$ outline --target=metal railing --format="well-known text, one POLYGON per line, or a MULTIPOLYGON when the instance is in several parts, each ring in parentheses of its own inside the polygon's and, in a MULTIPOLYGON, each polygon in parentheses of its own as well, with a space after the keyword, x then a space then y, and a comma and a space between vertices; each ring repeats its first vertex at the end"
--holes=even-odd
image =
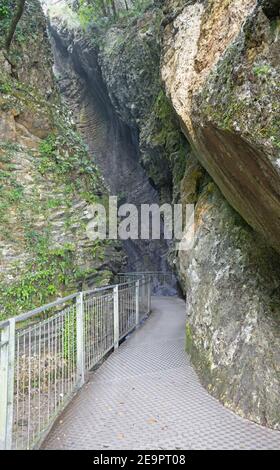
POLYGON ((141 272, 141 277, 129 280, 120 284, 74 294, 29 312, 0 323, 0 449, 29 449, 38 447, 50 429, 58 415, 85 381, 87 373, 103 359, 112 350, 118 348, 120 341, 131 332, 151 311, 151 293, 150 276, 141 272))
POLYGON ((158 272, 126 272, 118 274, 118 281, 121 283, 135 280, 139 279, 149 279, 152 291, 154 293, 161 289, 165 286, 175 286, 177 282, 175 275, 171 272, 158 272))

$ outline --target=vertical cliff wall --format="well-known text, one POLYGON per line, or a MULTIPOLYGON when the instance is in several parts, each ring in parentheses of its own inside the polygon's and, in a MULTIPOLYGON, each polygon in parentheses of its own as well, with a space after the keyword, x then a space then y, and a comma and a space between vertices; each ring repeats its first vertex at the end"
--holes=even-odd
MULTIPOLYGON (((109 82, 102 59, 102 52, 99 45, 102 38, 94 36, 94 31, 85 35, 81 31, 67 27, 59 18, 53 18, 49 29, 52 40, 55 59, 55 68, 61 92, 68 105, 72 109, 77 125, 89 148, 90 153, 100 169, 111 195, 117 196, 120 204, 126 203, 133 204, 140 208, 141 204, 158 204, 160 200, 153 182, 147 174, 140 161, 139 136, 139 128, 133 119, 126 119, 122 111, 124 107, 132 109, 124 96, 116 103, 111 94, 109 82)), ((167 260, 168 244, 163 240, 128 240, 122 242, 128 261, 127 268, 131 270, 169 271, 167 260)), ((120 92, 125 90, 125 83, 120 83, 120 92)), ((123 70, 120 63, 119 72, 123 70)), ((151 81, 152 86, 158 86, 151 81)))
POLYGON ((196 202, 196 235, 193 251, 179 253, 177 266, 186 292, 187 304, 187 349, 204 385, 227 406, 247 418, 278 429, 280 425, 280 371, 279 367, 280 349, 279 256, 271 246, 278 250, 279 156, 279 56, 276 52, 279 48, 279 3, 249 1, 209 1, 167 2, 163 24, 163 40, 161 72, 167 93, 181 122, 181 127, 192 147, 192 154, 188 157, 185 175, 181 184, 182 200, 196 202), (202 170, 198 160, 212 176, 215 182, 202 170))
MULTIPOLYGON (((17 30, 10 52, 10 60, 16 64, 14 71, 0 50, 0 252, 0 319, 16 314, 73 291, 88 283, 108 282, 114 273, 121 268, 123 256, 116 245, 94 242, 88 239, 85 228, 92 216, 88 209, 92 201, 107 199, 107 191, 98 169, 89 157, 85 146, 72 124, 71 113, 62 105, 52 71, 53 61, 46 30, 46 21, 38 1, 27 3, 26 10, 17 30)), ((8 16, 5 21, 1 21, 1 39, 5 34, 10 20, 8 16)))

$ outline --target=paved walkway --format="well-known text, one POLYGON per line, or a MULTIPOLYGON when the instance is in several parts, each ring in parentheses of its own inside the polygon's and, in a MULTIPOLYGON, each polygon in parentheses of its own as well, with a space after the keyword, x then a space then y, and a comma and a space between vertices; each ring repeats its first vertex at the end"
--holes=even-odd
POLYGON ((90 379, 66 410, 51 432, 42 448, 48 449, 229 449, 280 449, 280 432, 266 429, 236 416, 208 394, 200 384, 184 350, 185 316, 185 304, 181 299, 160 297, 153 299, 153 312, 150 318, 120 346, 119 350, 110 356, 97 371, 92 374, 90 379))

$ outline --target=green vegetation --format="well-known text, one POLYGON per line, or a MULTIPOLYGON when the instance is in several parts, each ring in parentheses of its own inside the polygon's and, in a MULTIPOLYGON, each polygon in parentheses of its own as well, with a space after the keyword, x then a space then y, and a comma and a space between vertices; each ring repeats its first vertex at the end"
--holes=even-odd
MULTIPOLYGON (((73 256, 74 247, 69 244, 67 244, 57 249, 50 249, 50 242, 47 236, 45 238, 40 234, 34 232, 30 237, 35 241, 35 245, 32 250, 34 254, 34 259, 27 264, 26 272, 19 281, 9 286, 5 285, 1 285, 0 294, 0 304, 5 306, 1 316, 9 316, 17 314, 24 310, 27 310, 36 306, 47 302, 52 297, 56 295, 60 292, 62 287, 67 288, 71 280, 73 264, 73 256)), ((27 239, 29 234, 26 234, 27 239)))
POLYGON ((42 21, 42 17, 40 17, 41 9, 40 2, 16 0, 0 0, 0 47, 4 52, 4 54, 10 63, 14 72, 19 68, 24 54, 24 48, 27 46, 32 47, 32 41, 38 42, 38 28, 42 21))
MULTIPOLYGON (((1 309, 0 320, 8 316, 19 314, 20 312, 34 308, 39 305, 46 303, 52 299, 62 295, 65 295, 78 289, 77 285, 89 277, 95 275, 98 271, 94 268, 88 269, 80 267, 77 263, 76 244, 67 242, 53 247, 52 236, 52 227, 50 223, 42 230, 35 229, 33 225, 26 222, 23 227, 24 237, 24 252, 28 254, 27 260, 25 266, 21 268, 20 276, 12 282, 7 282, 2 278, 0 284, 0 301, 1 309)), ((87 250, 88 261, 97 260, 104 257, 103 252, 107 242, 97 242, 93 251, 87 250)), ((111 273, 103 272, 98 274, 100 283, 109 276, 109 280, 111 273)), ((14 268, 19 269, 20 265, 16 262, 14 268)))
POLYGON ((0 46, 4 48, 8 54, 9 54, 12 43, 15 37, 19 38, 20 34, 21 34, 18 30, 18 26, 23 15, 26 4, 26 0, 0 0, 0 38, 0 46))
POLYGON ((59 296, 76 291, 83 282, 94 276, 97 283, 109 278, 112 273, 98 270, 103 262, 107 241, 92 243, 78 251, 78 244, 85 236, 86 220, 82 220, 82 211, 73 209, 75 204, 82 205, 106 199, 106 189, 98 171, 88 154, 87 149, 80 136, 72 125, 69 113, 59 102, 46 100, 38 89, 22 83, 6 74, 0 74, 0 108, 2 114, 12 120, 12 115, 32 115, 33 120, 39 119, 43 126, 51 132, 37 144, 34 137, 34 148, 30 149, 11 140, 1 141, 0 146, 0 223, 1 243, 5 248, 0 262, 2 266, 0 278, 0 320, 7 317, 18 314, 48 302, 59 296), (5 249, 11 254, 11 260, 7 263, 5 249), (62 223, 56 224, 61 219, 62 223))
MULTIPOLYGON (((80 176, 73 174, 73 168, 70 168, 70 173, 66 173, 62 163, 62 171, 57 170, 57 178, 62 182, 59 193, 52 186, 51 197, 44 194, 42 186, 38 188, 38 192, 34 192, 31 197, 25 193, 25 188, 17 180, 12 171, 7 170, 12 168, 12 159, 14 154, 14 147, 6 144, 1 146, 2 151, 5 147, 5 158, 4 169, 0 168, 0 183, 1 187, 0 196, 1 236, 13 249, 26 254, 26 261, 23 265, 17 260, 12 267, 15 275, 14 281, 7 282, 3 276, 0 282, 0 291, 1 319, 7 316, 14 315, 42 304, 59 295, 65 295, 70 292, 77 289, 77 285, 89 277, 96 274, 99 261, 103 259, 106 242, 98 241, 87 249, 84 254, 88 258, 86 266, 82 268, 84 263, 78 262, 76 252, 77 248, 76 244, 78 236, 82 237, 85 227, 78 214, 73 214, 72 205, 83 197, 87 197, 89 201, 94 199, 90 189, 92 183, 95 191, 98 178, 97 174, 91 182, 92 175, 84 174, 80 176), (52 224, 51 217, 56 209, 63 212, 63 218, 64 226, 60 230, 66 231, 65 240, 73 238, 73 243, 65 241, 53 244, 53 236, 56 231, 52 224), (37 217, 44 220, 43 228, 36 227, 37 217), (84 184, 88 186, 88 193, 85 192, 84 184), (90 268, 91 260, 95 260, 94 265, 90 268), (17 219, 15 228, 14 214, 17 219), (84 194, 80 194, 81 186, 84 194), (70 179, 72 174, 75 180, 70 179), (74 226, 78 226, 73 232, 74 226)), ((33 178, 38 178, 35 171, 33 178)), ((103 273, 107 277, 108 273, 103 273)))
POLYGON ((159 145, 163 145, 168 153, 168 154, 172 155, 176 151, 180 151, 182 143, 181 134, 176 116, 172 107, 164 92, 161 90, 155 102, 153 110, 157 119, 159 120, 159 131, 154 139, 159 145))
POLYGON ((189 355, 190 354, 193 346, 193 341, 192 336, 193 338, 191 327, 189 323, 187 323, 186 326, 186 351, 189 355))
POLYGON ((0 83, 0 92, 4 94, 8 94, 12 92, 12 87, 10 83, 7 83, 3 82, 5 83, 0 83))
POLYGON ((262 65, 256 65, 253 67, 253 71, 255 75, 259 77, 263 76, 267 76, 271 71, 271 67, 269 65, 265 64, 260 64, 262 65))
POLYGON ((101 29, 106 29, 116 23, 121 24, 139 17, 149 6, 153 4, 152 0, 134 0, 129 3, 125 0, 122 5, 114 0, 77 0, 73 6, 64 3, 62 4, 58 3, 51 6, 49 10, 50 16, 56 17, 58 16, 64 21, 68 28, 81 28, 86 31, 91 26, 96 26, 101 29))
POLYGON ((76 319, 76 315, 71 312, 71 313, 66 316, 63 323, 63 357, 66 361, 71 363, 73 366, 76 364, 77 356, 77 336, 76 319))
POLYGON ((161 90, 156 100, 152 111, 155 118, 152 140, 153 145, 163 147, 165 158, 169 163, 169 164, 172 169, 174 186, 178 185, 182 179, 184 175, 186 163, 186 152, 187 154, 186 142, 183 135, 180 130, 178 120, 172 107, 163 90, 161 90))
MULTIPOLYGON (((81 269, 81 262, 77 262, 76 243, 78 238, 85 230, 85 225, 79 218, 79 213, 73 213, 72 206, 76 202, 85 200, 89 202, 96 201, 96 192, 104 191, 100 177, 95 167, 89 160, 86 150, 73 130, 69 129, 66 135, 52 134, 40 143, 39 152, 32 152, 35 163, 32 176, 36 189, 31 193, 18 181, 17 172, 13 170, 15 165, 14 160, 22 152, 24 157, 24 149, 18 145, 8 142, 1 144, 0 151, 4 156, 1 160, 0 173, 0 203, 1 237, 15 250, 28 254, 24 266, 17 260, 12 267, 15 277, 14 281, 7 282, 3 276, 0 282, 0 298, 1 312, 0 319, 40 305, 59 295, 66 294, 77 289, 77 284, 84 281, 87 277, 96 273, 95 267, 81 269), (66 232, 64 236, 59 238, 66 241, 53 244, 53 236, 57 231, 51 222, 55 210, 63 211, 63 226, 58 230, 66 232), (41 229, 37 225, 37 218, 45 221, 41 229), (72 137, 66 144, 67 135, 72 137), (66 239, 74 239, 71 243, 66 239)), ((106 242, 97 241, 84 252, 88 258, 87 264, 94 260, 97 267, 99 260, 103 259, 106 242)))
POLYGON ((101 27, 104 26, 108 27, 117 22, 124 19, 132 19, 138 16, 151 4, 151 0, 133 0, 130 5, 124 0, 123 6, 121 7, 113 0, 79 0, 76 9, 81 26, 85 29, 92 23, 94 23, 101 27))
POLYGON ((73 190, 83 190, 84 198, 89 202, 96 202, 95 191, 99 192, 103 189, 99 173, 96 166, 89 158, 86 147, 78 134, 73 129, 69 128, 62 131, 57 131, 49 135, 46 139, 42 140, 39 146, 38 170, 43 175, 51 174, 53 178, 56 177, 60 180, 65 180, 65 176, 69 176, 74 172, 76 177, 70 178, 71 185, 73 190))
POLYGON ((7 19, 11 17, 11 1, 9 0, 1 0, 0 3, 0 19, 1 21, 5 21, 7 19))
POLYGON ((0 14, 1 26, 2 26, 4 22, 10 20, 12 16, 12 8, 15 2, 12 0, 0 0, 0 14))
POLYGON ((13 40, 17 26, 23 14, 25 6, 26 0, 16 0, 16 2, 13 2, 12 9, 11 8, 12 13, 11 18, 7 31, 5 39, 5 48, 8 52, 10 50, 11 44, 13 40))

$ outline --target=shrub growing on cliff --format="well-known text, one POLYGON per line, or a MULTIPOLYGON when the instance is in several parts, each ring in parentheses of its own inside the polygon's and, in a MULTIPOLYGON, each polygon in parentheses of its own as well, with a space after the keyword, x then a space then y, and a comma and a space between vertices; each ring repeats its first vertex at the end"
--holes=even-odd
POLYGON ((11 21, 8 28, 7 33, 5 40, 5 47, 7 51, 9 51, 15 32, 18 24, 23 14, 25 6, 26 0, 16 0, 16 2, 14 12, 11 18, 11 21))
POLYGON ((128 18, 132 17, 133 18, 139 15, 151 4, 151 0, 135 0, 128 4, 127 0, 124 0, 122 4, 114 2, 116 0, 78 0, 76 8, 80 23, 83 28, 86 29, 92 21, 101 26, 105 24, 109 26, 119 19, 127 17, 128 18))
POLYGON ((156 100, 153 108, 153 112, 156 118, 153 139, 154 144, 162 146, 165 150, 167 158, 173 170, 174 175, 176 175, 174 183, 179 184, 184 174, 186 162, 186 155, 185 140, 180 130, 179 124, 173 109, 164 92, 161 90, 156 100))
POLYGON ((85 28, 89 25, 92 20, 96 22, 103 18, 117 18, 117 11, 116 6, 114 0, 79 0, 77 8, 77 11, 81 25, 85 28))
POLYGON ((0 19, 1 21, 7 19, 9 16, 10 18, 10 0, 1 0, 0 5, 0 19))

